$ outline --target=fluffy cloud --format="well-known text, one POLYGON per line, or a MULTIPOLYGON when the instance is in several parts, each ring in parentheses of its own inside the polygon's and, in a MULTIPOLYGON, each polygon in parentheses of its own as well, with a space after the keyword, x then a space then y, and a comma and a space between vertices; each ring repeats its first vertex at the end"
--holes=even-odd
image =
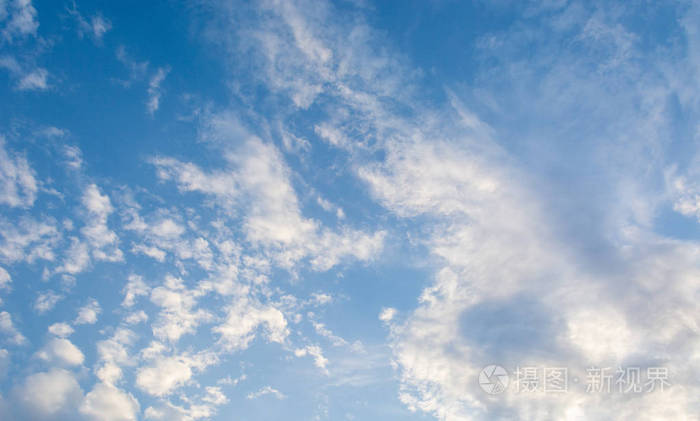
POLYGON ((66 323, 61 322, 55 323, 49 326, 48 331, 52 334, 57 336, 63 338, 70 336, 74 331, 73 327, 72 327, 66 323))
POLYGON ((123 374, 121 366, 133 366, 135 361, 129 353, 129 349, 137 337, 134 332, 128 329, 122 328, 118 328, 110 338, 98 342, 97 347, 98 361, 96 365, 95 372, 98 378, 104 383, 109 385, 113 385, 121 379, 123 374))
POLYGON ((226 349, 233 350, 245 349, 254 338, 259 327, 264 327, 267 339, 272 342, 283 343, 289 334, 285 317, 277 308, 263 305, 249 301, 242 296, 229 309, 224 323, 214 327, 212 331, 220 335, 219 341, 226 349))
POLYGON ((674 170, 670 172, 672 173, 668 175, 671 193, 674 199, 673 209, 683 215, 696 218, 700 223, 700 183, 694 183, 686 177, 673 174, 674 170))
POLYGON ((199 293, 185 288, 182 280, 168 275, 164 285, 153 289, 151 292, 151 301, 161 308, 158 319, 153 326, 153 333, 157 338, 172 341, 177 341, 182 335, 195 332, 196 327, 203 321, 211 320, 211 314, 203 309, 195 309, 196 304, 199 293))
POLYGON ((196 370, 202 370, 215 361, 210 355, 199 355, 193 356, 181 355, 179 356, 157 356, 150 365, 139 368, 136 378, 136 385, 141 389, 151 395, 156 396, 165 396, 189 382, 196 370))
POLYGON ((43 372, 30 375, 24 381, 14 392, 17 397, 22 412, 28 414, 30 419, 47 420, 60 419, 74 412, 82 397, 82 391, 73 375, 64 369, 53 369, 47 372, 43 372))
POLYGON ((134 421, 138 419, 139 407, 138 401, 130 394, 108 384, 98 383, 85 397, 78 410, 89 420, 112 421, 134 421))
POLYGON ((7 311, 2 311, 0 314, 0 331, 7 336, 7 340, 12 344, 21 345, 27 342, 26 338, 15 328, 11 315, 7 311))
POLYGON ((0 267, 0 289, 9 289, 11 284, 12 280, 10 275, 4 268, 0 267))
POLYGON ((28 217, 21 218, 19 221, 12 222, 4 218, 0 217, 0 238, 2 238, 2 242, 0 242, 0 261, 11 263, 22 261, 32 263, 38 259, 51 261, 55 259, 55 248, 61 236, 52 219, 48 218, 44 221, 38 221, 28 217))
MULTIPOLYGON (((660 404, 681 419, 691 413, 695 384, 682 374, 673 396, 653 394, 630 401, 618 396, 604 397, 610 412, 590 409, 596 398, 575 389, 562 398, 508 394, 499 400, 485 394, 475 382, 482 367, 496 360, 510 368, 520 364, 575 367, 596 363, 612 365, 657 363, 676 373, 696 372, 697 319, 689 298, 697 294, 697 243, 661 237, 654 230, 654 216, 666 197, 658 188, 664 176, 666 139, 674 130, 666 121, 668 98, 681 96, 694 116, 696 105, 686 90, 697 77, 696 70, 697 30, 686 31, 690 49, 676 52, 689 55, 691 63, 670 78, 680 82, 675 90, 664 76, 673 65, 665 63, 666 47, 642 52, 640 38, 623 23, 628 9, 617 14, 579 2, 529 7, 525 13, 542 25, 522 25, 481 37, 475 48, 484 67, 466 97, 499 127, 490 126, 449 90, 445 110, 425 105, 410 87, 413 80, 390 53, 374 48, 373 37, 382 37, 361 24, 334 27, 340 15, 330 4, 309 11, 305 2, 271 2, 256 10, 260 31, 240 31, 243 45, 255 45, 260 81, 301 110, 316 102, 329 116, 313 125, 319 139, 348 152, 353 166, 379 203, 396 216, 421 224, 421 233, 410 240, 429 251, 435 279, 421 294, 417 308, 398 322, 392 312, 383 312, 401 377, 400 399, 412 410, 423 411, 443 420, 570 418, 605 419, 621 410, 651 420, 657 415, 643 411, 660 404), (578 44, 591 54, 558 53, 562 42, 578 44), (381 150, 381 157, 368 164, 366 150, 381 150), (660 327, 663 320, 671 321, 669 330, 660 327)), ((695 189, 687 179, 675 182, 675 210, 690 216, 695 214, 695 189)), ((698 11, 691 10, 683 22, 690 29, 698 11)), ((264 238, 264 230, 252 230, 248 233, 264 238)), ((222 6, 232 19, 238 12, 222 6)))
POLYGON ((38 191, 38 183, 35 177, 35 172, 29 165, 25 157, 13 154, 6 149, 5 141, 4 137, 0 136, 0 204, 7 205, 13 207, 29 207, 33 205, 38 191))
POLYGON ((100 190, 94 183, 87 186, 83 195, 82 202, 87 211, 88 217, 86 224, 81 231, 86 238, 94 248, 92 252, 95 257, 99 260, 118 261, 122 259, 122 252, 115 246, 119 239, 115 233, 107 227, 107 218, 114 210, 112 206, 110 198, 106 195, 101 194, 100 190), (106 247, 112 247, 108 253, 102 249, 106 247))
POLYGON ((98 302, 94 299, 90 299, 89 302, 78 310, 78 314, 74 322, 76 325, 87 324, 96 324, 98 317, 101 312, 101 308, 98 302))
MULTIPOLYGON (((152 160, 158 171, 158 176, 162 179, 175 181, 181 191, 196 191, 215 196, 227 212, 232 215, 239 205, 244 207, 243 229, 251 245, 264 247, 280 266, 291 268, 303 258, 309 257, 312 267, 318 270, 326 270, 336 265, 345 257, 353 257, 359 260, 371 260, 382 250, 385 233, 381 231, 369 234, 347 228, 338 233, 323 227, 315 220, 306 218, 302 215, 298 199, 290 181, 290 171, 278 150, 272 145, 250 135, 238 152, 227 154, 232 170, 206 173, 192 163, 183 163, 171 158, 159 158, 152 160)), ((208 138, 220 141, 222 136, 231 136, 221 132, 219 120, 207 133, 208 138)))
POLYGON ((39 358, 48 362, 48 363, 66 366, 77 366, 82 364, 84 360, 84 355, 75 345, 65 338, 55 338, 50 340, 48 344, 36 354, 39 358))
POLYGON ((51 290, 50 290, 39 293, 34 303, 34 309, 40 314, 46 313, 54 308, 58 302, 62 300, 64 297, 51 290))
POLYGON ((146 296, 150 293, 150 288, 146 285, 141 277, 133 274, 129 275, 127 283, 123 290, 124 298, 122 305, 126 307, 132 307, 135 303, 136 299, 140 296, 146 296))

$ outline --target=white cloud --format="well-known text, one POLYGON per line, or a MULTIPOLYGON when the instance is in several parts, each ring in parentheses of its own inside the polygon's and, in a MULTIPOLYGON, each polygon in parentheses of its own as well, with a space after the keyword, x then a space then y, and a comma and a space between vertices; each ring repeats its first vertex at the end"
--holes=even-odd
POLYGON ((92 256, 98 260, 113 261, 123 261, 123 254, 117 245, 118 238, 115 232, 109 229, 108 224, 108 217, 114 210, 109 196, 103 195, 97 185, 91 184, 86 188, 82 198, 82 202, 87 212, 86 217, 86 223, 81 232, 91 246, 91 250, 92 256))
POLYGON ((98 342, 97 346, 98 362, 95 369, 97 377, 104 383, 113 385, 119 381, 123 374, 121 366, 130 366, 135 364, 135 360, 129 355, 129 348, 136 338, 136 335, 130 330, 122 328, 118 328, 110 338, 98 342))
POLYGON ((2 34, 7 41, 11 42, 15 39, 31 35, 35 37, 39 24, 36 19, 37 11, 33 6, 31 0, 11 0, 9 3, 9 16, 2 30, 2 34))
MULTIPOLYGON (((157 158, 152 161, 157 168, 159 178, 176 182, 181 191, 197 191, 217 197, 217 202, 231 215, 242 206, 245 213, 243 228, 247 238, 254 246, 263 246, 281 267, 292 268, 299 260, 309 257, 312 267, 318 270, 326 270, 338 264, 343 258, 350 257, 365 261, 373 259, 381 250, 385 233, 381 231, 371 234, 346 228, 337 233, 322 227, 319 223, 302 215, 296 194, 290 182, 290 171, 279 152, 273 145, 267 144, 255 137, 249 137, 240 149, 228 155, 232 170, 206 173, 193 164, 183 163, 170 158, 157 158)), ((212 139, 225 139, 228 134, 218 132, 215 126, 207 136, 212 139)))
POLYGON ((164 80, 170 71, 169 67, 164 68, 158 68, 149 81, 148 89, 147 91, 148 95, 147 110, 150 115, 152 115, 159 109, 160 105, 160 101, 162 94, 161 84, 164 80))
POLYGON ((53 369, 49 371, 33 374, 27 377, 14 393, 24 412, 29 415, 28 419, 46 420, 65 419, 65 417, 74 412, 82 397, 82 391, 75 378, 71 373, 63 369, 53 369))
POLYGON ((228 399, 222 391, 220 387, 214 386, 208 386, 205 388, 206 394, 202 399, 205 402, 215 405, 219 406, 224 404, 228 402, 228 399))
POLYGON ((50 261, 54 260, 55 256, 54 250, 60 238, 60 234, 51 218, 47 218, 43 221, 34 220, 29 218, 22 218, 18 221, 10 221, 0 216, 0 238, 2 238, 0 245, 0 261, 11 263, 22 261, 32 263, 37 259, 41 259, 50 261))
POLYGON ((27 342, 26 338, 18 331, 14 325, 10 314, 3 310, 0 314, 0 332, 8 336, 9 342, 17 345, 21 345, 27 342))
POLYGON ((315 133, 335 147, 344 148, 349 148, 350 141, 341 131, 336 128, 324 123, 316 126, 314 128, 315 133))
POLYGON ((114 210, 111 204, 110 198, 106 195, 101 194, 100 190, 96 184, 90 184, 86 188, 82 198, 82 203, 89 212, 99 219, 102 220, 106 219, 114 210))
POLYGON ((670 189, 674 200, 673 209, 683 215, 696 218, 700 223, 700 183, 693 182, 686 177, 674 175, 676 169, 672 169, 667 176, 667 181, 670 185, 670 189))
POLYGON ((152 364, 138 369, 136 376, 136 385, 142 390, 151 395, 160 397, 168 395, 178 388, 188 383, 192 377, 195 370, 201 370, 214 362, 210 356, 195 356, 181 355, 179 356, 160 356, 156 357, 152 364))
POLYGON ((249 393, 246 398, 250 400, 259 398, 267 395, 271 395, 277 399, 281 400, 287 398, 284 394, 278 390, 268 385, 258 390, 259 391, 249 393))
POLYGON ((393 320, 397 313, 397 310, 393 308, 383 308, 379 316, 379 320, 383 321, 384 322, 389 322, 393 320))
POLYGON ((77 146, 65 145, 63 147, 63 153, 66 159, 66 163, 68 167, 77 170, 81 168, 83 160, 82 155, 82 151, 77 146))
POLYGON ((20 77, 17 86, 18 90, 27 90, 31 91, 36 90, 45 90, 49 88, 48 81, 48 71, 43 68, 36 68, 20 77))
MULTIPOLYGON (((676 241, 653 233, 654 218, 665 192, 658 191, 669 137, 677 125, 666 122, 668 97, 677 97, 696 114, 695 91, 687 90, 697 78, 697 7, 683 21, 689 31, 689 50, 672 48, 674 57, 691 54, 688 66, 667 62, 668 48, 639 52, 642 36, 633 34, 622 17, 632 10, 622 7, 616 12, 575 2, 559 9, 531 10, 542 25, 515 25, 514 30, 490 33, 475 43, 484 67, 477 80, 478 89, 459 88, 492 121, 503 124, 496 131, 449 92, 451 109, 421 103, 422 92, 415 95, 415 80, 382 43, 387 40, 363 24, 333 25, 343 18, 332 4, 310 7, 303 2, 268 2, 256 11, 255 31, 245 27, 232 38, 256 54, 258 75, 269 90, 286 96, 294 107, 307 108, 314 102, 333 118, 313 124, 319 137, 350 152, 350 162, 378 202, 395 215, 421 224, 419 238, 411 237, 412 244, 428 249, 430 267, 436 268, 433 281, 421 294, 417 309, 400 322, 383 312, 401 379, 400 398, 411 410, 425 412, 444 420, 492 419, 495 415, 510 419, 561 418, 578 413, 582 419, 606 419, 623 408, 629 416, 654 419, 646 410, 663 401, 681 419, 692 413, 696 381, 685 380, 669 400, 649 395, 633 401, 614 398, 605 401, 604 413, 591 409, 598 399, 573 391, 562 399, 509 396, 496 402, 479 389, 476 380, 480 368, 498 358, 512 366, 526 361, 551 366, 587 364, 589 359, 623 365, 627 358, 657 356, 675 372, 697 372, 697 359, 689 357, 697 339, 697 320, 689 298, 697 294, 697 244, 693 241, 676 241), (366 139, 371 139, 373 152, 382 151, 377 163, 366 163, 366 139), (576 44, 587 52, 561 50, 562 42, 576 44), (505 330, 500 342, 487 332, 505 330), (669 89, 667 78, 678 79, 676 89, 669 89), (605 330, 604 344, 591 340, 605 330), (640 308, 661 308, 661 312, 643 312, 640 308), (665 330, 661 320, 672 321, 665 330)), ((695 215, 695 193, 685 182, 675 202, 676 210, 690 216, 695 215)), ((291 122, 302 116, 285 108, 291 122)), ((244 192, 242 181, 228 197, 244 192)), ((235 11, 223 20, 235 22, 235 11)))
POLYGON ((75 330, 69 325, 67 323, 59 322, 60 323, 55 323, 49 326, 48 331, 52 334, 62 338, 65 338, 71 335, 75 330))
POLYGON ((86 243, 82 242, 76 237, 71 237, 71 244, 66 253, 63 264, 57 269, 57 272, 64 272, 70 274, 76 274, 85 270, 90 265, 90 258, 88 246, 86 243))
POLYGON ((84 360, 84 354, 75 345, 68 340, 63 338, 52 338, 37 354, 38 358, 52 364, 57 364, 67 366, 78 366, 82 364, 84 360))
POLYGON ((124 299, 121 305, 127 307, 132 307, 136 301, 139 296, 146 296, 150 293, 150 288, 144 283, 142 277, 134 274, 128 276, 128 281, 122 292, 124 295, 124 299))
POLYGON ((323 353, 320 347, 315 345, 307 345, 306 347, 297 349, 294 352, 295 356, 302 357, 308 355, 314 358, 314 365, 322 370, 326 374, 328 374, 328 371, 326 367, 328 363, 328 359, 323 356, 323 353))
POLYGON ((176 222, 169 218, 165 218, 150 227, 150 231, 155 235, 159 237, 165 237, 167 238, 178 237, 184 233, 185 231, 184 227, 183 227, 176 222))
POLYGON ((268 341, 283 343, 289 334, 285 317, 277 308, 250 302, 242 297, 228 308, 228 313, 224 322, 211 330, 220 335, 219 341, 226 349, 233 350, 246 349, 255 336, 259 327, 264 327, 268 341))
POLYGON ((148 321, 148 315, 142 310, 132 313, 125 317, 124 322, 128 324, 136 324, 143 323, 148 321))
POLYGON ((167 275, 163 286, 156 287, 151 292, 151 302, 161 308, 158 318, 152 326, 153 332, 157 338, 175 342, 184 334, 194 333, 200 323, 211 319, 211 314, 203 309, 196 309, 198 292, 184 288, 182 279, 167 275))
MULTIPOLYGON (((40 135, 50 139, 57 138, 61 138, 65 137, 68 132, 64 129, 53 126, 48 126, 36 132, 40 135)), ((71 147, 67 145, 64 147, 72 149, 74 148, 80 150, 76 147, 71 147)))
MULTIPOLYGON (((6 373, 11 361, 10 352, 5 349, 0 348, 0 380, 5 378, 6 373)), ((2 414, 2 410, 0 408, 0 414, 2 414)))
POLYGON ((133 246, 131 252, 136 253, 140 253, 150 257, 162 263, 164 261, 166 256, 166 252, 159 248, 154 246, 149 246, 141 244, 138 244, 133 246))
POLYGON ((168 402, 168 403, 155 407, 149 407, 145 410, 144 414, 146 420, 181 421, 191 421, 195 418, 190 417, 185 409, 174 405, 168 402))
POLYGON ((78 34, 81 38, 87 34, 97 43, 100 43, 105 33, 112 29, 112 25, 110 21, 106 19, 99 13, 93 16, 88 20, 77 10, 77 6, 74 2, 73 7, 74 8, 68 9, 69 14, 73 16, 76 21, 78 34))
POLYGON ((4 204, 13 207, 31 207, 35 201, 38 189, 38 183, 35 177, 35 172, 29 165, 25 157, 14 154, 10 152, 6 149, 4 137, 0 136, 0 204, 4 204))
POLYGON ((92 17, 90 24, 90 28, 94 37, 98 39, 101 39, 105 33, 111 29, 111 22, 100 15, 97 15, 92 17))
POLYGON ((0 267, 0 290, 6 289, 5 290, 12 288, 11 287, 12 279, 9 273, 2 267, 0 267))
POLYGON ((51 290, 50 290, 39 293, 34 303, 34 309, 40 314, 45 313, 53 309, 58 302, 64 298, 64 297, 51 290))
POLYGON ((207 386, 205 389, 205 394, 201 396, 189 396, 182 400, 188 404, 188 406, 178 406, 166 401, 162 402, 157 406, 147 408, 144 415, 146 419, 159 420, 192 421, 203 419, 211 419, 216 413, 216 407, 224 404, 229 401, 219 387, 213 386, 207 386))
POLYGON ((116 51, 116 58, 126 67, 129 72, 129 79, 125 81, 121 81, 122 85, 128 86, 136 80, 140 80, 144 78, 148 70, 149 65, 148 61, 139 62, 134 59, 128 54, 123 46, 119 46, 116 51))
POLYGON ((74 322, 76 325, 87 324, 96 324, 98 317, 101 312, 101 308, 98 302, 94 299, 90 299, 89 302, 78 310, 78 314, 74 322))
POLYGON ((0 68, 3 68, 7 70, 12 78, 16 80, 15 88, 22 91, 45 90, 49 88, 48 81, 49 72, 46 69, 34 66, 31 62, 29 63, 20 64, 14 57, 8 56, 0 56, 0 68))
POLYGON ((101 421, 134 421, 138 419, 139 409, 139 404, 134 396, 108 384, 98 383, 85 397, 79 409, 80 413, 90 420, 101 421))

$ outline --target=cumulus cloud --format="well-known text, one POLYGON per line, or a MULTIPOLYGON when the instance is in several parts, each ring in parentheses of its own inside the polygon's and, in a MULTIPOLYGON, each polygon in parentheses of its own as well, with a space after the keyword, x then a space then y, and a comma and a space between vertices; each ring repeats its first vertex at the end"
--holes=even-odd
POLYGON ((196 371, 200 371, 215 362, 211 355, 198 355, 192 356, 188 355, 170 356, 166 356, 158 355, 150 365, 144 366, 138 369, 136 377, 136 385, 142 390, 151 395, 160 397, 168 395, 178 388, 188 383, 196 371))
POLYGON ((0 261, 7 263, 11 263, 23 261, 31 263, 38 259, 49 261, 55 260, 55 248, 61 237, 61 235, 54 221, 50 218, 41 221, 26 217, 20 218, 19 221, 12 221, 0 216, 0 237, 2 240, 0 243, 0 261))
POLYGON ((34 309, 40 314, 46 313, 54 308, 58 302, 62 300, 64 297, 51 290, 50 290, 39 293, 34 303, 34 309))
POLYGON ((70 273, 76 273, 84 269, 89 262, 89 258, 85 256, 88 252, 97 260, 114 262, 123 260, 123 254, 118 245, 118 235, 108 227, 108 217, 115 211, 108 195, 102 194, 97 184, 91 184, 86 187, 82 197, 82 203, 85 209, 85 224, 80 231, 90 247, 88 251, 87 245, 77 240, 73 240, 73 244, 69 253, 69 258, 63 269, 70 273))
POLYGON ((98 383, 85 397, 79 408, 80 413, 90 420, 109 421, 134 421, 138 419, 139 409, 139 404, 134 396, 111 385, 102 383, 98 383))
POLYGON ((4 268, 0 267, 0 290, 5 289, 10 289, 12 281, 12 279, 10 275, 4 268))
POLYGON ((94 299, 90 299, 89 302, 78 310, 78 314, 74 322, 76 325, 87 324, 96 324, 98 317, 101 312, 101 308, 98 302, 94 299))
POLYGON ((256 335, 259 328, 264 328, 265 335, 270 342, 283 343, 286 339, 289 333, 286 320, 282 312, 271 306, 266 306, 250 301, 242 296, 232 305, 228 308, 226 317, 223 323, 212 328, 213 332, 220 335, 219 342, 228 350, 239 350, 247 348, 256 335))
POLYGON ((53 369, 46 372, 36 373, 29 376, 13 392, 17 399, 21 413, 27 414, 29 419, 45 420, 58 419, 68 416, 74 412, 82 398, 82 391, 74 376, 65 369, 53 369))
POLYGON ((0 204, 4 204, 13 207, 22 207, 26 208, 32 206, 36 198, 38 190, 38 183, 35 177, 35 172, 29 165, 25 157, 14 154, 7 150, 4 137, 0 136, 0 204))
POLYGON ((147 314, 142 310, 132 313, 130 313, 126 318, 125 316, 124 322, 128 324, 137 324, 147 322, 149 318, 147 314))
POLYGON ((124 298, 122 302, 122 306, 127 307, 132 307, 136 301, 139 296, 146 296, 150 293, 150 288, 146 285, 141 276, 133 274, 129 275, 127 283, 123 290, 124 298))
POLYGON ((122 366, 132 366, 136 363, 129 352, 130 347, 136 339, 136 335, 133 331, 123 328, 118 328, 110 338, 102 340, 97 343, 97 350, 98 360, 95 368, 95 372, 100 381, 109 385, 115 385, 122 377, 123 373, 122 366))
POLYGON ((211 319, 211 314, 205 310, 196 308, 198 292, 185 288, 182 279, 168 275, 163 286, 156 287, 151 292, 151 302, 161 308, 157 321, 153 325, 153 332, 156 337, 163 340, 176 341, 183 335, 194 332, 200 323, 211 319))
POLYGON ((49 326, 48 331, 52 334, 61 338, 65 338, 71 335, 75 330, 69 325, 67 323, 59 322, 60 323, 55 323, 49 326))
POLYGON ((21 345, 27 342, 26 338, 17 330, 13 323, 11 315, 7 311, 2 311, 0 314, 0 330, 7 338, 6 340, 13 344, 17 345, 21 345))
MULTIPOLYGON (((318 221, 303 217, 298 199, 290 181, 290 170, 284 162, 280 153, 273 145, 265 143, 257 137, 249 137, 241 149, 229 155, 231 169, 227 171, 205 172, 193 164, 180 162, 171 158, 155 158, 153 162, 161 179, 175 181, 181 191, 195 191, 216 197, 225 210, 232 213, 240 205, 244 206, 245 215, 243 229, 248 240, 254 245, 264 246, 280 266, 291 268, 302 259, 308 256, 312 267, 318 270, 327 270, 340 262, 343 258, 350 257, 364 261, 372 260, 382 249, 385 233, 381 231, 370 234, 348 228, 336 232, 321 226, 318 221)), ((228 136, 214 128, 211 137, 228 136)))
POLYGON ((45 90, 49 88, 48 81, 48 71, 43 68, 36 68, 25 74, 21 76, 16 87, 20 90, 27 90, 31 91, 36 90, 45 90))
POLYGON ((51 364, 56 364, 66 366, 78 366, 82 364, 84 360, 84 354, 75 345, 65 338, 54 338, 49 341, 44 348, 37 353, 37 357, 51 364))

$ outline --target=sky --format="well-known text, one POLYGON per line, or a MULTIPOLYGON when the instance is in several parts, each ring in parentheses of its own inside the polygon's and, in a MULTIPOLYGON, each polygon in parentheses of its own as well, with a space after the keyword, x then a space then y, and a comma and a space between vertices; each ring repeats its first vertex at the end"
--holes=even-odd
POLYGON ((697 420, 700 409, 700 12, 696 1, 533 1, 205 0, 148 2, 0 0, 0 419, 14 421, 253 420, 697 420))

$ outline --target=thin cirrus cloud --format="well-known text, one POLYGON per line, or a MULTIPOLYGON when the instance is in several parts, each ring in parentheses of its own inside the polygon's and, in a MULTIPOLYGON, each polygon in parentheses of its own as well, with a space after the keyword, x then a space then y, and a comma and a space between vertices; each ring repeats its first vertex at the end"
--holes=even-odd
POLYGON ((53 14, 52 6, 17 0, 0 3, 0 67, 9 74, 1 90, 17 105, 0 124, 0 419, 211 420, 232 418, 489 420, 494 419, 689 419, 698 412, 698 326, 700 185, 697 116, 698 39, 695 28, 700 6, 692 2, 669 6, 674 13, 662 13, 657 5, 619 3, 614 7, 577 1, 516 3, 406 5, 402 16, 379 4, 265 0, 249 3, 213 1, 184 8, 146 6, 153 20, 146 27, 108 5, 96 11, 85 1, 53 14), (567 370, 567 390, 553 394, 537 383, 522 391, 522 368, 567 370), (607 369, 616 388, 629 367, 644 374, 638 392, 591 391, 592 372, 607 369), (502 366, 511 384, 494 395, 481 383, 484 366, 502 366), (651 374, 663 374, 665 391, 648 388, 651 374), (98 66, 103 77, 94 81, 79 63, 98 66), (93 100, 94 92, 115 99, 105 106, 93 100), (463 30, 474 17, 493 23, 463 30), (47 121, 45 100, 58 112, 47 121), (76 48, 60 50, 69 38, 76 48), (52 59, 67 53, 75 60, 52 59))

